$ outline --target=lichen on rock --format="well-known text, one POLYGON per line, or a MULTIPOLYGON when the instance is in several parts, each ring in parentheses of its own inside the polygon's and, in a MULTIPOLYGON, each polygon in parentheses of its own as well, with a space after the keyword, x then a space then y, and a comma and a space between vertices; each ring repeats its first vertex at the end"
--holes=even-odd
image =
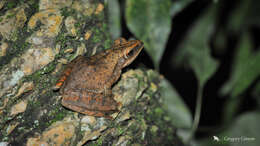
POLYGON ((15 41, 17 38, 16 34, 18 30, 18 29, 22 28, 27 20, 27 15, 26 17, 24 9, 28 6, 27 5, 23 5, 23 6, 9 10, 4 14, 6 15, 0 16, 0 35, 2 35, 4 39, 9 40, 15 41))

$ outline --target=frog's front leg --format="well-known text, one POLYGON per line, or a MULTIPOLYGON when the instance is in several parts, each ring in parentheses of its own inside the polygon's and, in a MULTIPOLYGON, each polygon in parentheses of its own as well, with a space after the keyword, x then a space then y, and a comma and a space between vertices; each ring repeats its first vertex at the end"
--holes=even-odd
POLYGON ((104 87, 104 96, 107 97, 112 95, 112 90, 110 88, 106 87, 104 87))
POLYGON ((110 88, 120 77, 121 73, 121 69, 117 68, 119 69, 115 69, 113 75, 107 80, 105 88, 110 88))

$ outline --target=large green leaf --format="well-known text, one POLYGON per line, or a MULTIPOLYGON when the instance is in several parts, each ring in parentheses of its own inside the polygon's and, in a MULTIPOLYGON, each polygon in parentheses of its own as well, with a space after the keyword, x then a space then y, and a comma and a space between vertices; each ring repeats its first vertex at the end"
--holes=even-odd
POLYGON ((250 84, 252 84, 260 74, 260 69, 259 65, 260 59, 260 51, 253 51, 252 48, 252 43, 250 38, 248 34, 244 34, 242 38, 242 41, 238 45, 237 51, 234 58, 231 74, 230 80, 225 84, 221 90, 221 94, 226 94, 231 93, 232 98, 237 96, 243 92, 248 88, 250 84))
POLYGON ((110 34, 113 40, 117 39, 119 36, 120 38, 121 33, 121 29, 120 16, 120 10, 118 0, 110 0, 106 3, 108 3, 108 12, 109 16, 108 14, 109 28, 110 34))
POLYGON ((233 142, 230 142, 230 145, 233 146, 245 146, 243 145, 250 146, 259 146, 260 144, 260 127, 259 123, 260 119, 260 113, 258 112, 248 112, 250 113, 246 113, 238 117, 237 119, 225 133, 227 135, 224 135, 223 139, 224 141, 226 137, 226 141, 228 137, 235 138, 239 138, 239 139, 233 142), (244 138, 250 138, 250 141, 249 139, 247 140, 244 138))
POLYGON ((190 65, 199 81, 201 87, 202 86, 203 86, 207 80, 211 77, 216 70, 218 66, 218 62, 214 59, 211 57, 210 53, 209 42, 210 36, 213 30, 215 25, 216 13, 216 4, 212 4, 212 6, 205 11, 207 12, 204 12, 204 16, 201 16, 196 22, 193 26, 189 33, 185 36, 187 36, 179 47, 180 49, 176 52, 175 57, 173 57, 174 61, 178 64, 182 64, 184 63, 190 65))
POLYGON ((170 12, 171 16, 173 17, 184 8, 189 4, 194 1, 192 0, 176 0, 178 1, 173 1, 170 12))
POLYGON ((260 127, 259 123, 260 119, 260 113, 258 112, 249 112, 241 115, 236 119, 232 122, 232 124, 223 131, 219 133, 213 134, 211 135, 207 138, 197 141, 196 143, 201 146, 251 146, 259 146, 260 144, 260 127), (214 141, 213 136, 219 137, 219 141, 214 141))
POLYGON ((126 3, 126 21, 127 25, 130 30, 137 38, 142 40, 144 43, 145 48, 148 53, 152 59, 154 63, 156 68, 159 69, 159 64, 166 45, 171 28, 171 18, 170 14, 171 0, 127 0, 126 3))
POLYGON ((191 29, 187 34, 179 48, 179 49, 173 58, 176 64, 187 64, 191 67, 195 74, 198 80, 199 86, 198 86, 196 106, 194 119, 192 127, 190 133, 184 141, 186 143, 190 141, 194 135, 198 127, 200 117, 202 102, 202 98, 203 88, 208 79, 214 74, 219 64, 216 60, 212 58, 210 54, 209 41, 210 35, 214 29, 216 16, 216 11, 217 5, 213 3, 203 14, 193 25, 191 29))
POLYGON ((243 92, 259 77, 260 73, 260 69, 259 65, 260 59, 260 51, 257 52, 251 56, 251 59, 249 59, 245 62, 243 63, 243 67, 241 68, 241 72, 239 76, 241 77, 236 82, 232 91, 232 97, 236 97, 237 96, 243 92))
POLYGON ((177 92, 166 79, 163 79, 161 83, 160 84, 160 90, 161 96, 163 99, 164 107, 168 112, 172 122, 174 126, 175 126, 178 128, 190 128, 192 123, 191 113, 190 112, 188 108, 177 92))

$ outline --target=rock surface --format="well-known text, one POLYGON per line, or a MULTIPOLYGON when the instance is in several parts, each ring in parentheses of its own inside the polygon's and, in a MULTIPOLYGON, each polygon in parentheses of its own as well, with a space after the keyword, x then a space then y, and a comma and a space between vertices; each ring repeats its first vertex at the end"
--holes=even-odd
MULTIPOLYGON (((30 146, 33 145, 79 145, 89 144, 102 145, 141 145, 171 141, 174 134, 174 127, 169 130, 163 129, 170 122, 165 122, 162 117, 167 116, 166 114, 161 112, 159 114, 154 110, 161 111, 160 102, 160 98, 158 88, 161 78, 159 74, 152 70, 130 70, 122 74, 121 79, 113 86, 113 92, 115 100, 122 103, 119 113, 113 114, 114 119, 112 120, 79 114, 63 107, 60 103, 61 98, 58 92, 52 90, 65 64, 69 62, 78 55, 90 56, 101 50, 109 48, 111 42, 107 34, 107 25, 104 18, 105 4, 99 1, 81 0, 77 0, 73 1, 69 0, 42 0, 38 1, 25 1, 15 4, 14 8, 3 12, 0 28, 1 47, 0 52, 0 97, 0 144, 13 145, 21 144, 30 146), (158 139, 158 135, 165 138, 158 139), (166 136, 170 140, 166 141, 166 136)), ((10 1, 0 1, 0 10, 10 1)))

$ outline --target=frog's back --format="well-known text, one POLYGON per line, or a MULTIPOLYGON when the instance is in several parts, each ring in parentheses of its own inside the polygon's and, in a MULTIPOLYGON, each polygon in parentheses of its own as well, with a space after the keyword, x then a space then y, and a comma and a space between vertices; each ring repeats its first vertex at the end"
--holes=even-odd
POLYGON ((98 61, 95 57, 94 59, 91 58, 96 56, 93 56, 89 58, 81 57, 76 62, 72 62, 73 64, 71 72, 64 84, 64 85, 61 90, 63 92, 68 92, 72 90, 79 90, 83 89, 88 90, 101 90, 103 89, 105 85, 107 80, 110 78, 113 71, 112 66, 109 66, 109 62, 102 59, 98 59, 98 61))

